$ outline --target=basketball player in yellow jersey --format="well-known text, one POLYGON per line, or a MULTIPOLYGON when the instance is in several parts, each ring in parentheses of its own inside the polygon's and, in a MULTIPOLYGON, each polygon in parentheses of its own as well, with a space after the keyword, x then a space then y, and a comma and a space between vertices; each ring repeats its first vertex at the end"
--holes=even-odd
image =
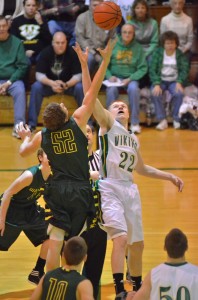
MULTIPOLYGON (((99 181, 99 189, 101 193, 102 207, 104 223, 109 236, 113 242, 113 247, 111 260, 113 276, 116 294, 116 299, 125 299, 127 294, 124 288, 123 277, 124 271, 125 249, 128 244, 128 261, 129 269, 133 283, 133 290, 137 290, 141 287, 142 275, 143 232, 142 225, 141 203, 137 185, 133 181, 133 173, 134 169, 141 175, 158 179, 168 180, 178 187, 178 189, 181 193, 183 186, 183 181, 178 177, 170 173, 162 171, 145 164, 144 163, 139 150, 140 146, 137 137, 128 130, 129 111, 128 106, 123 100, 117 100, 112 103, 107 111, 97 99, 94 111, 94 115, 100 126, 99 139, 100 137, 100 155, 102 164, 100 172, 103 179, 99 181)), ((87 65, 87 54, 82 52, 80 48, 77 48, 77 53, 81 62, 84 93, 89 87, 91 82, 87 65)))

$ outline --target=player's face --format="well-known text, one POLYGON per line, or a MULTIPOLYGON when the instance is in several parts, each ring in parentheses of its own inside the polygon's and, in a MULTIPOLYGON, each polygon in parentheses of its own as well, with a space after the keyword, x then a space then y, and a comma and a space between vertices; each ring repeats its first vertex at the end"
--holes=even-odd
POLYGON ((64 103, 60 103, 60 106, 65 113, 66 115, 66 120, 68 117, 68 110, 65 106, 64 103))
POLYGON ((40 161, 42 165, 49 166, 49 162, 47 156, 45 152, 44 151, 42 155, 39 155, 39 161, 40 161))
POLYGON ((67 43, 66 36, 62 33, 55 33, 53 39, 53 47, 54 51, 57 55, 61 55, 66 51, 67 43))
POLYGON ((30 17, 34 17, 35 13, 36 13, 37 9, 36 1, 34 0, 27 0, 24 7, 25 15, 26 16, 32 18, 30 17))
POLYGON ((129 112, 127 104, 124 103, 120 101, 121 102, 115 102, 110 105, 109 110, 113 117, 117 120, 119 120, 117 121, 124 119, 122 120, 127 120, 129 117, 129 112))
POLYGON ((172 0, 171 3, 172 11, 176 14, 180 14, 182 12, 184 5, 185 1, 184 3, 184 0, 172 0))
POLYGON ((93 144, 93 133, 91 127, 88 125, 86 125, 86 134, 88 141, 88 145, 91 147, 93 144))
POLYGON ((140 3, 136 5, 135 10, 135 14, 138 20, 144 20, 146 16, 147 10, 146 6, 140 3))
POLYGON ((121 34, 122 40, 125 45, 126 45, 132 42, 132 41, 134 37, 134 30, 133 26, 129 25, 125 25, 122 27, 121 34))
POLYGON ((9 28, 7 21, 5 19, 1 19, 3 20, 0 20, 0 41, 3 41, 7 39, 9 34, 8 33, 8 26, 9 28))

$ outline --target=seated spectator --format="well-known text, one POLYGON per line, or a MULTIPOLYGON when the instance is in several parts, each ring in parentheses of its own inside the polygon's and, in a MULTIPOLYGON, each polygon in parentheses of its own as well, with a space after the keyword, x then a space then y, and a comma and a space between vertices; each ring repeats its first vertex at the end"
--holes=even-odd
MULTIPOLYGON (((0 16, 0 95, 4 95, 8 94, 12 96, 14 103, 14 125, 20 122, 26 122, 25 118, 26 108, 26 96, 24 84, 22 80, 26 74, 28 65, 23 44, 19 39, 9 33, 9 27, 8 22, 4 16, 0 16)), ((19 138, 14 126, 12 134, 15 137, 19 138)))
POLYGON ((161 46, 153 54, 150 65, 149 70, 150 79, 152 83, 152 99, 154 103, 155 107, 155 111, 157 120, 161 122, 155 128, 159 130, 164 130, 168 127, 168 123, 166 119, 166 115, 162 95, 165 90, 169 91, 172 97, 172 108, 173 126, 176 130, 180 128, 179 116, 178 113, 183 100, 184 87, 187 82, 188 77, 189 73, 189 63, 185 55, 178 49, 179 41, 178 37, 176 33, 171 31, 167 31, 161 35, 161 46))
POLYGON ((132 21, 129 22, 134 26, 135 30, 135 38, 142 46, 146 56, 147 60, 150 58, 153 52, 158 46, 159 42, 158 25, 157 21, 150 17, 149 12, 149 8, 148 4, 146 0, 135 0, 132 7, 132 21))
POLYGON ((37 0, 23 0, 24 8, 24 14, 21 15, 13 19, 10 30, 11 33, 23 41, 24 47, 26 52, 26 56, 30 59, 30 64, 35 64, 38 58, 39 53, 48 45, 50 44, 51 40, 51 35, 49 31, 47 21, 46 22, 38 11, 38 7, 39 3, 37 0))
POLYGON ((186 53, 189 58, 190 56, 189 52, 192 46, 193 40, 193 23, 192 18, 187 15, 183 12, 183 8, 185 3, 185 0, 170 0, 170 3, 172 10, 169 14, 165 16, 161 19, 160 28, 160 34, 164 33, 166 31, 173 31, 177 33, 179 40, 179 44, 178 48, 184 53, 186 53))
POLYGON ((29 299, 32 300, 47 299, 49 294, 50 294, 51 299, 56 299, 57 292, 60 299, 72 299, 81 300, 85 299, 94 300, 93 293, 93 288, 90 281, 80 274, 81 269, 83 264, 86 260, 87 256, 87 246, 83 238, 75 236, 69 239, 66 243, 63 251, 66 264, 63 266, 48 272, 41 279, 38 286, 33 293, 29 299))
POLYGON ((9 27, 11 23, 13 18, 15 18, 15 17, 23 12, 23 0, 1 0, 0 3, 0 15, 1 15, 5 16, 8 22, 9 25, 9 27))
POLYGON ((40 54, 39 60, 36 65, 36 82, 32 85, 30 95, 30 100, 28 114, 28 125, 30 126, 31 130, 35 130, 37 124, 37 120, 40 110, 43 99, 44 96, 48 96, 56 94, 66 94, 74 96, 79 106, 81 106, 84 95, 83 92, 81 80, 81 69, 79 61, 75 52, 67 43, 67 38, 63 32, 56 32, 53 37, 52 46, 49 46, 43 50, 40 54))
POLYGON ((102 0, 90 0, 89 10, 79 15, 76 21, 75 31, 76 39, 82 49, 85 50, 87 46, 88 48, 89 46, 89 51, 88 64, 89 70, 92 77, 97 69, 101 61, 101 57, 98 51, 96 50, 99 48, 105 48, 108 38, 109 32, 98 27, 95 23, 93 19, 93 11, 97 5, 104 1, 102 0))
POLYGON ((148 273, 143 281, 142 287, 139 290, 133 297, 129 298, 129 300, 139 300, 162 299, 186 299, 197 300, 198 273, 198 266, 192 264, 187 262, 185 258, 185 254, 188 249, 188 241, 186 236, 180 229, 174 228, 167 234, 165 238, 164 249, 167 253, 167 258, 166 262, 161 264, 154 268, 148 273))
POLYGON ((48 23, 49 29, 52 36, 58 31, 63 31, 66 35, 70 46, 73 46, 75 43, 75 26, 76 20, 79 14, 83 12, 87 9, 87 6, 85 5, 85 1, 81 0, 80 1, 74 0, 69 1, 67 0, 42 0, 42 8, 41 12, 42 14, 50 16, 50 19, 48 23))
POLYGON ((139 102, 140 98, 139 81, 147 72, 147 65, 144 53, 142 47, 135 39, 134 29, 133 25, 129 24, 124 24, 121 29, 121 35, 118 35, 118 40, 113 50, 110 62, 106 73, 106 77, 113 85, 106 88, 106 104, 108 108, 112 102, 119 97, 119 91, 124 88, 127 92, 131 111, 131 129, 133 132, 140 133, 141 129, 139 123, 139 102), (121 86, 112 86, 121 79, 121 86))

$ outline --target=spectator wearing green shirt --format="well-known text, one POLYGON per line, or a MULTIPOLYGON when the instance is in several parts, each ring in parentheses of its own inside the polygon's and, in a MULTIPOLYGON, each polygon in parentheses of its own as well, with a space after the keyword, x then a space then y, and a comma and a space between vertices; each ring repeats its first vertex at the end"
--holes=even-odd
POLYGON ((139 82, 142 77, 147 73, 147 64, 142 46, 135 40, 134 26, 130 24, 124 24, 121 29, 121 35, 118 35, 118 40, 113 50, 109 65, 108 66, 106 74, 106 78, 110 81, 111 86, 107 87, 106 94, 106 104, 108 108, 114 100, 118 99, 120 89, 125 89, 127 93, 131 112, 131 129, 133 132, 140 133, 141 129, 139 123, 139 101, 140 97, 139 82), (113 86, 113 85, 121 79, 121 86, 113 86))

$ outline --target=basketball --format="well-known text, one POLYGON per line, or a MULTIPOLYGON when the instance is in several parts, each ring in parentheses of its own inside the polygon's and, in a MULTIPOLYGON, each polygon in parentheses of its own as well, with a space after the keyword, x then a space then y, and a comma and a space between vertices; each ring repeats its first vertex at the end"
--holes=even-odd
POLYGON ((93 14, 94 22, 101 28, 105 30, 110 30, 118 26, 120 23, 122 19, 122 14, 119 6, 113 2, 109 1, 105 1, 95 7, 93 14))

